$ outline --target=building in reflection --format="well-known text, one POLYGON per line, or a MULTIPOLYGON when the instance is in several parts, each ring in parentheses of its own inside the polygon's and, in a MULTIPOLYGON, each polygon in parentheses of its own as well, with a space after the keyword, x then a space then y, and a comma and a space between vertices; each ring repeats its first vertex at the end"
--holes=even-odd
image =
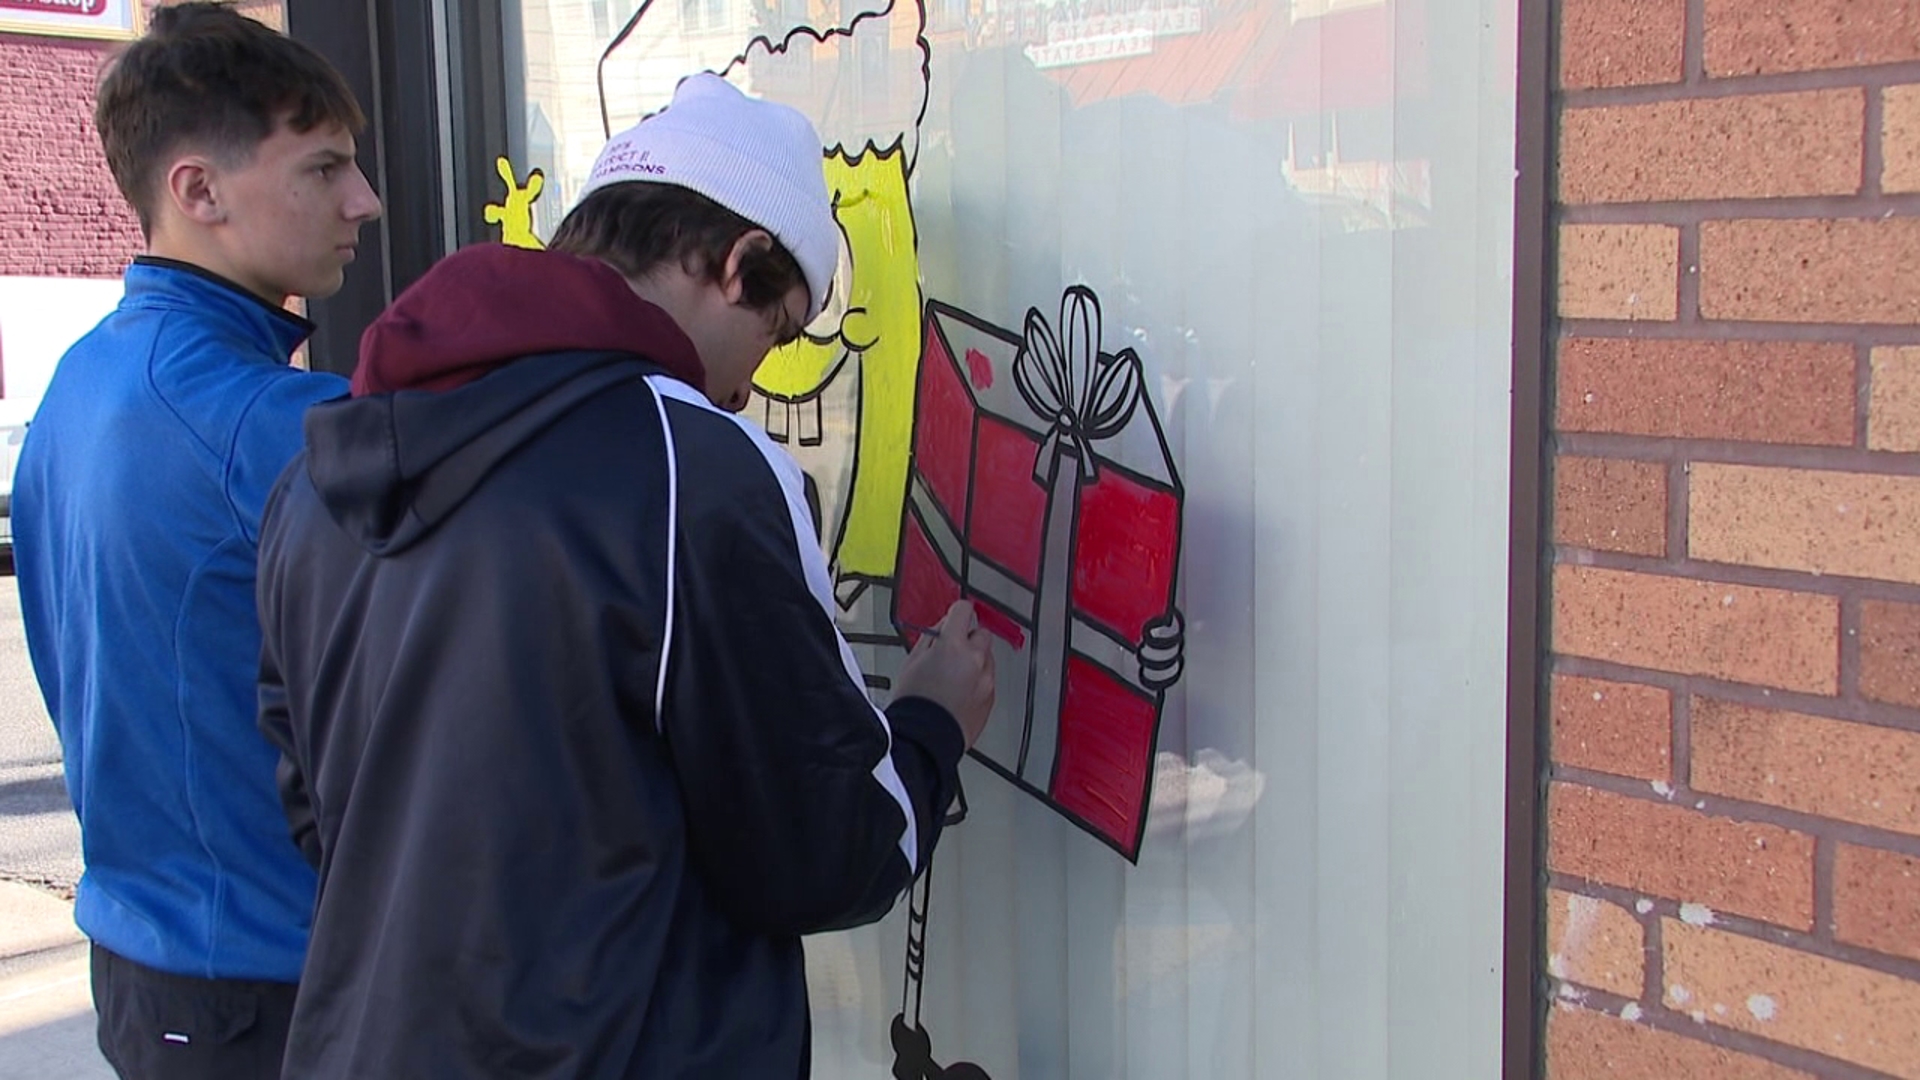
MULTIPOLYGON (((1278 166, 1287 184, 1302 198, 1328 208, 1348 229, 1403 228, 1426 223, 1432 198, 1428 155, 1396 151, 1394 107, 1425 93, 1425 60, 1420 31, 1426 0, 931 0, 925 0, 925 38, 933 49, 1012 50, 1064 87, 1076 107, 1139 94, 1177 106, 1216 104, 1240 119, 1273 123, 1287 151, 1278 166)), ((542 168, 551 187, 536 209, 536 230, 548 235, 584 180, 602 133, 602 101, 595 74, 608 47, 638 9, 638 0, 526 0, 519 10, 525 37, 525 168, 542 168)), ((857 13, 883 6, 797 0, 660 0, 604 64, 606 120, 618 129, 663 104, 685 71, 723 68, 757 35, 777 39, 796 26, 846 26, 857 13)), ((886 51, 914 49, 913 33, 904 29, 889 40, 865 39, 831 71, 799 73, 816 85, 818 96, 844 95, 882 112, 903 95, 888 84, 886 51)), ((872 127, 897 126, 902 116, 876 116, 872 127)), ((779 84, 771 95, 792 100, 797 88, 779 84)), ((789 65, 771 76, 791 82, 797 75, 789 65)))

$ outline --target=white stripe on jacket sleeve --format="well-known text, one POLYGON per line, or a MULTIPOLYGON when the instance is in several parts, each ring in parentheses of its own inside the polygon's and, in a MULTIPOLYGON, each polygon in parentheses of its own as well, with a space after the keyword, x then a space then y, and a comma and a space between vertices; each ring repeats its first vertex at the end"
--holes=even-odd
POLYGON ((656 733, 664 732, 664 710, 669 658, 673 639, 677 570, 678 482, 676 443, 662 393, 655 384, 652 376, 647 381, 655 402, 660 422, 666 457, 667 487, 667 525, 665 611, 665 628, 662 636, 656 686, 656 733))
MULTIPOLYGON (((834 621, 834 606, 828 565, 813 530, 811 513, 806 502, 802 470, 789 454, 775 445, 759 428, 714 406, 707 398, 684 383, 667 376, 655 375, 647 378, 658 399, 669 398, 715 414, 733 423, 759 450, 783 492, 791 518, 797 549, 795 553, 812 595, 819 602, 835 638, 845 672, 862 700, 867 702, 886 739, 887 752, 871 772, 875 780, 901 807, 905 823, 899 846, 912 874, 919 873, 917 822, 911 800, 892 760, 893 739, 890 726, 883 711, 872 706, 863 675, 847 642, 834 621)), ((669 427, 666 436, 671 465, 673 440, 669 427)), ((660 690, 664 694, 664 662, 660 690)), ((662 423, 668 423, 662 402, 662 423)))

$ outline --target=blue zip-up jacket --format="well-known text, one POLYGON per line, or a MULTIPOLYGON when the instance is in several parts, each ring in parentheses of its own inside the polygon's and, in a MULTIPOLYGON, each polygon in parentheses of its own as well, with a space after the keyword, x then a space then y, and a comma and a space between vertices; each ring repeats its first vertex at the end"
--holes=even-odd
POLYGON ((311 404, 346 393, 344 379, 290 368, 288 359, 312 325, 186 263, 142 257, 128 271, 122 304, 62 357, 25 439, 16 473, 12 507, 17 575, 31 660, 64 749, 67 787, 80 820, 86 868, 77 895, 76 922, 98 944, 141 965, 195 977, 297 981, 307 944, 316 879, 289 835, 276 792, 276 753, 256 729, 260 629, 254 601, 258 532, 267 493, 302 444, 302 417, 311 404))

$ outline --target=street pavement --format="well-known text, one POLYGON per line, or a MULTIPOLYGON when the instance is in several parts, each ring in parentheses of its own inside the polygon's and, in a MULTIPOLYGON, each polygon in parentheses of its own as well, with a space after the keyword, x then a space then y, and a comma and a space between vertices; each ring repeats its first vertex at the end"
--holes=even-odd
POLYGON ((61 768, 60 748, 46 712, 28 660, 17 592, 11 576, 0 578, 0 881, 28 881, 70 895, 82 869, 78 824, 71 812, 61 768))
POLYGON ((87 945, 73 924, 71 902, 37 886, 0 881, 0 1080, 112 1080, 113 1073, 99 1054, 94 1039, 94 1017, 89 988, 87 945))
POLYGON ((78 826, 67 798, 60 762, 60 750, 31 673, 13 577, 0 577, 0 1080, 112 1080, 113 1073, 96 1050, 86 945, 73 922, 71 896, 82 867, 78 826))

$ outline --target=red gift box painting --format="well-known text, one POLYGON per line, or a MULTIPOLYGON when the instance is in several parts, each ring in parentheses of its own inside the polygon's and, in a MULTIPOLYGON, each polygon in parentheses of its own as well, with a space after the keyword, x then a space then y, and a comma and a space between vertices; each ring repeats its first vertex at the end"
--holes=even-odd
POLYGON ((910 642, 960 597, 972 598, 985 626, 1006 642, 995 719, 974 751, 976 758, 1132 860, 1137 860, 1153 774, 1153 758, 1166 690, 1180 676, 1183 625, 1174 603, 1184 496, 1161 425, 1144 390, 1141 362, 1131 349, 1112 354, 1100 351, 1100 307, 1092 291, 1077 285, 1065 293, 1057 323, 1031 308, 1019 335, 935 301, 926 306, 924 350, 918 380, 910 476, 892 613, 895 625, 910 642))

